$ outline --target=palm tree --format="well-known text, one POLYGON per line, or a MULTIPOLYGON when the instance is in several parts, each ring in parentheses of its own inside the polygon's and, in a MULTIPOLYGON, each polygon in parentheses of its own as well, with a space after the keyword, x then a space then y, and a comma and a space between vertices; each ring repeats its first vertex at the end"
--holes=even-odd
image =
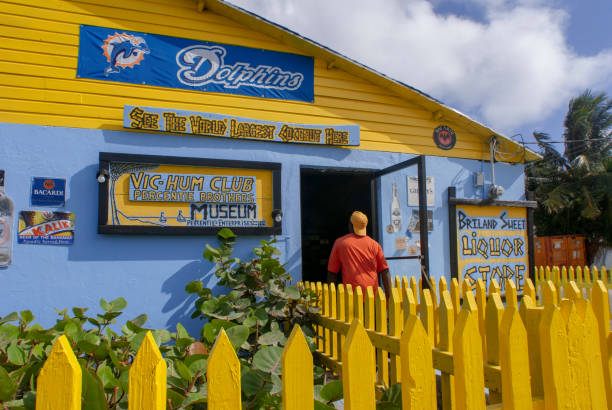
POLYGON ((528 166, 526 172, 528 179, 528 189, 535 191, 536 199, 540 206, 535 214, 536 229, 539 235, 552 235, 581 234, 586 236, 588 249, 587 256, 589 264, 600 246, 612 246, 612 100, 603 93, 595 95, 588 90, 570 101, 564 124, 565 128, 564 134, 565 150, 561 153, 555 149, 548 134, 539 132, 533 134, 544 158, 528 166))

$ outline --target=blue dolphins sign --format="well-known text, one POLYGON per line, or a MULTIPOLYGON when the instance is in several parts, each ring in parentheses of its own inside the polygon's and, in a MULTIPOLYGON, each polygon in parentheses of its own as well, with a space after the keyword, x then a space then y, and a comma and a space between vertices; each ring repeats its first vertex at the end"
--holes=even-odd
POLYGON ((77 73, 77 78, 83 78, 211 92, 227 93, 258 97, 314 102, 314 61, 312 57, 288 53, 201 41, 144 33, 81 25, 77 73))

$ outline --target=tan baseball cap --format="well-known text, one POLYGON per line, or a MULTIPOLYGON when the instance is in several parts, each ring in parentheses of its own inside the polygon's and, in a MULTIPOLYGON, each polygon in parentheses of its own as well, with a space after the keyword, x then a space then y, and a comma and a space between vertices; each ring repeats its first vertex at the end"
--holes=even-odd
POLYGON ((349 219, 353 226, 353 230, 356 235, 362 236, 366 236, 366 230, 368 219, 366 215, 359 211, 354 211, 349 219))

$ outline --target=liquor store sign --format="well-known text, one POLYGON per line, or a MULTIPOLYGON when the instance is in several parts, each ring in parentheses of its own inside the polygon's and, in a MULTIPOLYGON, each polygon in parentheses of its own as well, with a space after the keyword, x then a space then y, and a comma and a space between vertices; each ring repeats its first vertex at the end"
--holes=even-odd
POLYGON ((491 280, 495 279, 504 289, 506 280, 512 280, 521 288, 528 268, 526 208, 518 207, 462 205, 456 208, 458 267, 459 277, 472 285, 481 277, 487 288, 491 280))
POLYGON ((271 142, 342 146, 358 146, 360 142, 359 125, 310 125, 258 120, 226 115, 188 111, 126 105, 124 109, 124 115, 123 124, 124 128, 153 131, 157 131, 215 137, 255 140, 271 142))
MULTIPOLYGON (((203 234, 227 227, 238 232, 247 227, 247 233, 256 233, 260 230, 277 228, 272 218, 272 211, 278 203, 274 199, 276 170, 259 167, 244 168, 245 164, 235 167, 224 167, 193 164, 177 164, 168 157, 168 163, 137 162, 142 156, 135 156, 136 162, 114 161, 101 161, 101 168, 108 169, 109 178, 104 189, 106 200, 102 205, 101 220, 102 233, 198 233, 203 234)), ((210 160, 219 165, 219 160, 210 160)), ((201 162, 206 160, 193 159, 201 162)))

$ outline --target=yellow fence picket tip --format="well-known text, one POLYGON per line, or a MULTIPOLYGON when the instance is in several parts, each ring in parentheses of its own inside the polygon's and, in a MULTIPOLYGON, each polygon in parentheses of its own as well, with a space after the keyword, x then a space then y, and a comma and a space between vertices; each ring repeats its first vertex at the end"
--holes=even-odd
MULTIPOLYGON (((346 314, 345 311, 345 289, 343 284, 339 284, 337 288, 337 313, 336 318, 341 321, 345 321, 346 314)), ((338 357, 341 361, 342 351, 342 347, 345 342, 345 337, 342 333, 338 333, 336 341, 338 352, 338 357)))
POLYGON ((536 306, 531 296, 525 295, 522 299, 519 311, 522 321, 527 333, 529 358, 529 363, 531 378, 531 384, 532 394, 537 397, 543 396, 542 366, 541 361, 540 330, 539 330, 542 308, 536 306))
MULTIPOLYGON (((612 376, 609 365, 607 366, 611 353, 608 347, 607 338, 610 334, 610 319, 609 296, 605 282, 599 279, 594 286, 592 292, 592 307, 598 322, 598 335, 600 344, 601 356, 603 365, 604 381, 606 389, 606 394, 608 405, 612 405, 612 376)), ((602 279, 605 272, 605 268, 601 270, 602 274, 602 279)))
POLYGON ((565 291, 565 297, 569 299, 574 301, 578 299, 582 298, 582 294, 580 290, 574 281, 571 281, 566 284, 565 291))
MULTIPOLYGON (((501 322, 504 310, 504 306, 502 302, 501 297, 498 293, 493 293, 489 295, 486 307, 486 357, 485 361, 494 365, 499 365, 500 361, 499 342, 500 335, 499 334, 501 322)), ((502 385, 497 385, 493 386, 489 384, 489 401, 491 404, 500 403, 501 401, 502 385)))
MULTIPOLYGON (((392 289, 388 305, 388 311, 389 327, 388 332, 390 336, 400 337, 403 329, 403 315, 401 311, 400 298, 397 289, 392 289)), ((391 386, 401 381, 401 363, 398 356, 392 354, 390 357, 390 363, 389 380, 391 386)))
POLYGON ((464 305, 458 317, 453 337, 453 346, 456 410, 484 410, 486 406, 484 392, 483 358, 481 340, 478 327, 477 312, 474 296, 470 291, 464 295, 464 305))
POLYGON ((224 330, 222 328, 210 353, 207 366, 207 378, 208 410, 220 410, 241 409, 241 381, 240 364, 234 349, 229 340, 224 330))
POLYGON ((410 289, 412 290, 415 301, 418 305, 420 302, 420 296, 421 296, 419 291, 417 282, 415 277, 411 276, 409 283, 410 285, 410 289))
POLYGON ((468 292, 464 294, 463 300, 463 304, 461 308, 461 310, 467 310, 473 313, 477 313, 478 309, 477 306, 473 292, 468 292))
POLYGON ((610 278, 608 274, 607 270, 605 266, 602 266, 601 269, 600 274, 601 278, 600 280, 607 286, 609 283, 610 278))
MULTIPOLYGON (((377 291, 375 302, 375 310, 376 320, 375 327, 376 331, 383 334, 387 334, 387 314, 386 297, 384 291, 379 287, 377 291)), ((377 379, 377 383, 389 387, 389 378, 388 353, 382 349, 376 349, 376 359, 378 370, 377 379)))
POLYGON ((343 388, 345 409, 350 410, 370 410, 375 408, 375 377, 372 371, 374 364, 374 349, 361 323, 355 319, 352 323, 346 338, 346 342, 342 349, 342 366, 343 388))
POLYGON ((497 279, 493 279, 490 281, 489 290, 489 295, 490 295, 494 293, 499 293, 500 289, 499 283, 498 283, 497 279))
MULTIPOLYGON (((503 408, 505 410, 532 410, 533 407, 531 399, 532 395, 530 379, 530 370, 528 350, 528 341, 527 334, 516 307, 507 304, 503 314, 499 332, 499 360, 501 368, 503 408)), ((512 288, 507 281, 507 291, 512 288)))
POLYGON ((404 313, 404 323, 407 319, 409 315, 417 315, 417 306, 415 297, 412 292, 411 288, 403 289, 403 294, 402 301, 404 313))
POLYGON ((568 351, 568 342, 565 324, 558 307, 550 304, 546 305, 542 315, 539 332, 540 332, 543 388, 545 399, 545 410, 572 409, 572 390, 570 382, 570 373, 568 351))
MULTIPOLYGON (((336 287, 334 283, 329 284, 329 293, 330 309, 329 313, 331 318, 337 318, 337 300, 336 287)), ((331 354, 334 359, 339 360, 338 345, 338 336, 336 332, 332 331, 330 334, 330 342, 332 351, 331 354)))
POLYGON ((457 278, 453 278, 451 281, 451 299, 453 304, 454 314, 454 318, 455 324, 459 313, 460 309, 461 289, 458 282, 457 278))
POLYGON ((166 364, 150 331, 146 334, 130 369, 129 376, 129 390, 128 401, 130 410, 146 409, 157 410, 165 410, 167 405, 166 400, 166 370, 167 372, 166 364))
POLYGON ((506 306, 518 311, 517 290, 514 281, 510 280, 506 280, 506 290, 505 294, 506 298, 506 306))
POLYGON ((544 283, 542 290, 543 296, 542 294, 543 303, 546 309, 557 305, 557 291, 555 286, 552 281, 549 280, 544 283))
POLYGON ((362 323, 364 323, 364 311, 363 300, 364 298, 363 291, 360 285, 354 288, 353 300, 354 318, 358 319, 362 323))
POLYGON ((432 301, 430 290, 426 289, 423 292, 423 300, 420 306, 420 310, 419 315, 425 331, 429 339, 429 343, 434 347, 434 324, 433 311, 434 307, 432 301))
POLYGON ((498 293, 494 293, 489 296, 486 307, 487 349, 487 361, 492 364, 499 365, 499 331, 502 318, 503 317, 504 307, 501 297, 498 293))
POLYGON ((536 302, 536 292, 535 288, 531 279, 528 278, 524 280, 523 289, 523 295, 526 296, 530 296, 530 297, 535 304, 536 302))
POLYGON ((70 344, 66 336, 62 335, 56 341, 37 379, 36 410, 81 410, 82 370, 70 346, 70 344))
MULTIPOLYGON (((445 290, 441 294, 440 300, 439 321, 440 340, 439 349, 452 353, 453 349, 452 342, 452 338, 454 330, 454 317, 455 317, 453 304, 451 296, 449 292, 445 290)), ((443 410, 452 410, 455 408, 453 395, 455 390, 454 383, 454 377, 446 373, 441 373, 441 393, 443 410)))
POLYGON ((282 401, 284 410, 310 410, 314 409, 314 401, 309 399, 313 397, 314 393, 313 364, 313 358, 305 338, 299 326, 296 324, 292 330, 281 356, 282 376, 282 401))
POLYGON ((430 342, 430 338, 426 333, 421 321, 415 316, 410 316, 406 322, 403 334, 400 341, 400 355, 402 362, 401 364, 402 400, 404 410, 434 410, 437 408, 436 403, 436 381, 432 358, 432 346, 430 342))
MULTIPOLYGON (((376 310, 374 292, 371 286, 368 286, 366 289, 365 301, 364 306, 364 327, 369 330, 376 330, 376 318, 375 314, 376 310)), ((376 370, 378 361, 376 361, 372 370, 376 374, 376 370)))
POLYGON ((441 277, 439 280, 438 289, 439 294, 440 294, 441 296, 444 291, 448 290, 447 282, 445 277, 441 277))
POLYGON ((571 281, 575 281, 575 271, 573 266, 570 266, 568 270, 568 280, 571 281))

